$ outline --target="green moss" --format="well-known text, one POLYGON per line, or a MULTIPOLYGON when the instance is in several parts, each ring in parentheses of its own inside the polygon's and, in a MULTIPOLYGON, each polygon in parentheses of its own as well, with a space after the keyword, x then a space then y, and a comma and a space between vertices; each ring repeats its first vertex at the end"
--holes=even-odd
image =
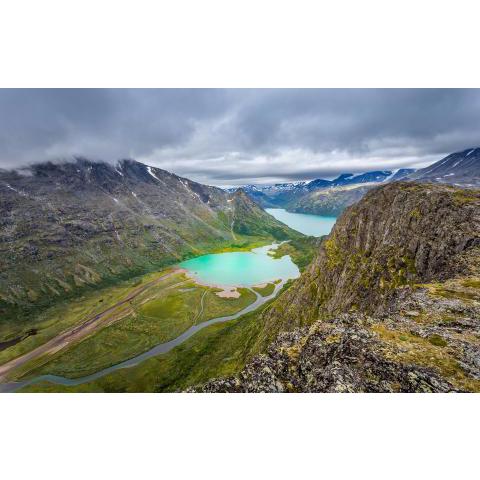
POLYGON ((396 360, 403 363, 418 365, 430 368, 438 373, 457 388, 469 391, 476 392, 480 392, 480 381, 469 376, 461 366, 448 348, 444 348, 445 345, 437 345, 438 340, 433 341, 417 336, 409 332, 388 329, 384 324, 374 324, 371 328, 385 344, 384 349, 384 353, 389 359, 396 360), (400 341, 403 348, 398 348, 400 341))
POLYGON ((460 283, 465 287, 470 288, 480 289, 480 279, 476 278, 472 278, 464 280, 460 283))
POLYGON ((444 287, 443 286, 432 289, 431 292, 434 296, 438 296, 449 299, 465 300, 469 301, 470 300, 475 300, 479 298, 479 294, 476 292, 467 291, 463 290, 458 290, 454 288, 444 287))
POLYGON ((326 253, 327 259, 327 265, 329 269, 334 269, 341 264, 345 257, 334 236, 333 236, 324 241, 324 248, 326 253))
POLYGON ((467 190, 458 190, 454 192, 453 191, 453 195, 454 203, 461 206, 467 204, 471 203, 478 202, 479 198, 478 194, 473 191, 467 190))
POLYGON ((421 217, 421 213, 420 213, 419 209, 416 208, 410 212, 410 217, 418 219, 421 217))
POLYGON ((428 339, 431 344, 436 346, 443 347, 447 345, 447 342, 439 335, 435 334, 430 336, 429 335, 428 339))

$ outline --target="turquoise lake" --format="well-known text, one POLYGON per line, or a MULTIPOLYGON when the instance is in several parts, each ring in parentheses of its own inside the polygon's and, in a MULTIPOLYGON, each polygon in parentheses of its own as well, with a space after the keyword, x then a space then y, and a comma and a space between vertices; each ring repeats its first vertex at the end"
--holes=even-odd
POLYGON ((257 248, 249 252, 231 252, 205 255, 182 262, 179 266, 189 271, 199 282, 213 285, 236 286, 251 286, 276 280, 285 280, 297 278, 300 274, 299 269, 288 255, 276 260, 267 254, 269 250, 275 249, 278 245, 270 245, 257 248))
POLYGON ((309 214, 294 213, 288 212, 284 209, 268 208, 265 211, 287 225, 291 228, 300 232, 306 235, 315 236, 317 237, 329 234, 336 221, 336 217, 330 216, 324 216, 309 214))

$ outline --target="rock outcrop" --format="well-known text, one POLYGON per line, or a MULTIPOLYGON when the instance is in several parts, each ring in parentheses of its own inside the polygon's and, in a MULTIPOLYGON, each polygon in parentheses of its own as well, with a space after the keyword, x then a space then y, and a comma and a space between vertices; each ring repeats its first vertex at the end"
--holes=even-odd
POLYGON ((302 275, 262 316, 263 327, 266 332, 281 332, 266 354, 253 359, 237 377, 214 380, 198 389, 202 391, 346 392, 435 392, 480 390, 480 192, 441 185, 406 183, 394 183, 371 191, 357 204, 346 210, 327 239, 321 244, 317 257, 302 275))

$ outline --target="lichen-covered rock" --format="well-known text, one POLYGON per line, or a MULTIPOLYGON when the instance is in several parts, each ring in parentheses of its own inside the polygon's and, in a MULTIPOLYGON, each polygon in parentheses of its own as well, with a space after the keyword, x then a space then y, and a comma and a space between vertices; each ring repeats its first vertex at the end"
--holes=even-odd
POLYGON ((287 334, 281 334, 265 354, 257 357, 247 365, 237 378, 218 379, 210 382, 199 389, 204 392, 399 392, 438 392, 461 391, 433 369, 418 365, 401 363, 385 354, 385 345, 371 329, 371 319, 363 318, 351 314, 340 317, 328 322, 317 322, 310 328, 287 334))

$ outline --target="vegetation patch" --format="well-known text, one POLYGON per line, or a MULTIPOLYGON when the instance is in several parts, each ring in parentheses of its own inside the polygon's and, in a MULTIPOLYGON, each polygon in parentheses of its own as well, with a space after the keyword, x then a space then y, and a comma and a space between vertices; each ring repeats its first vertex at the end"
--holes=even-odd
POLYGON ((384 354, 387 358, 396 360, 406 364, 420 365, 429 368, 438 372, 457 388, 469 391, 480 392, 480 381, 468 376, 454 356, 454 352, 448 348, 441 342, 435 338, 432 343, 431 339, 434 335, 428 338, 423 338, 405 331, 393 330, 388 329, 382 324, 374 324, 372 329, 384 343, 384 354))
POLYGON ((414 209, 410 212, 410 216, 413 218, 419 219, 421 217, 421 213, 420 212, 418 208, 414 209))
POLYGON ((262 287, 258 286, 254 286, 253 289, 255 291, 264 297, 271 295, 274 291, 275 289, 275 284, 273 283, 269 283, 262 287))
POLYGON ((479 196, 474 191, 464 190, 456 190, 453 194, 454 203, 458 205, 462 205, 470 203, 473 203, 479 200, 479 196))
POLYGON ((291 259, 298 267, 303 272, 308 264, 309 265, 318 251, 321 240, 316 237, 307 236, 305 237, 291 240, 280 245, 274 250, 271 251, 270 255, 274 258, 280 258, 286 255, 290 255, 291 259))
POLYGON ((327 265, 329 269, 333 269, 340 265, 345 257, 334 236, 327 238, 324 242, 324 246, 327 257, 327 265))
POLYGON ((480 300, 480 291, 476 285, 476 280, 457 280, 453 279, 443 283, 429 284, 425 286, 429 291, 430 295, 445 298, 469 302, 473 300, 480 300))
POLYGON ((431 344, 436 346, 443 347, 447 346, 447 342, 439 335, 435 334, 430 336, 429 335, 428 339, 431 344))

